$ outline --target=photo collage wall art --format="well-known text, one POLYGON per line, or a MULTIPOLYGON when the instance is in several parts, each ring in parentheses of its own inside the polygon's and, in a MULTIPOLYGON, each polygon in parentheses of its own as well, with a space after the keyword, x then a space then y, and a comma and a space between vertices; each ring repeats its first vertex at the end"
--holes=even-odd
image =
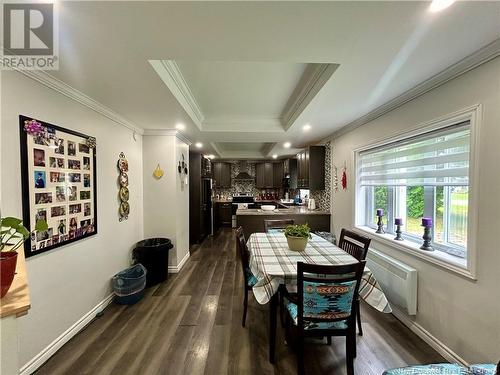
POLYGON ((25 256, 29 257, 90 236, 97 233, 96 143, 93 137, 21 115, 19 119, 20 123, 23 202, 23 223, 31 232, 31 239, 25 242, 25 256), (45 220, 50 228, 46 231, 34 232, 35 223, 41 219, 45 220))

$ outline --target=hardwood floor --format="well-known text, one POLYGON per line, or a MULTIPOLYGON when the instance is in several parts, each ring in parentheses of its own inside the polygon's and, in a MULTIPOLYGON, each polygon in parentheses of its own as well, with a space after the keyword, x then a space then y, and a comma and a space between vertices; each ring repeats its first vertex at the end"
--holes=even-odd
MULTIPOLYGON (((229 229, 224 229, 212 238, 208 239, 196 250, 179 274, 170 275, 168 282, 147 290, 146 297, 136 305, 128 306, 110 305, 101 317, 96 319, 62 348, 35 373, 52 375, 59 374, 231 374, 296 374, 295 353, 285 344, 283 331, 278 326, 276 360, 276 366, 271 365, 268 360, 268 305, 260 305, 250 296, 246 328, 241 327, 242 305, 242 276, 235 249, 234 232, 229 229)), ((358 354, 355 363, 356 375, 380 375, 384 369, 418 363, 444 362, 443 358, 391 315, 380 313, 362 303, 362 315, 364 336, 358 338, 358 354)), ((345 342, 343 338, 333 338, 333 344, 329 347, 325 341, 311 342, 305 353, 306 373, 311 374, 345 374, 345 342)))

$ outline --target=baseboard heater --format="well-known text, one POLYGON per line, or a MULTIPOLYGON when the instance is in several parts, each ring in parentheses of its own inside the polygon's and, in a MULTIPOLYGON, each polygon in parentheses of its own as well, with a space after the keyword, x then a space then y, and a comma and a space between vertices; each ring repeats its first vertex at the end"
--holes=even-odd
POLYGON ((417 307, 417 270, 400 261, 393 258, 379 251, 369 248, 367 259, 367 265, 370 269, 380 284, 390 303, 394 304, 403 309, 410 315, 416 315, 417 307))

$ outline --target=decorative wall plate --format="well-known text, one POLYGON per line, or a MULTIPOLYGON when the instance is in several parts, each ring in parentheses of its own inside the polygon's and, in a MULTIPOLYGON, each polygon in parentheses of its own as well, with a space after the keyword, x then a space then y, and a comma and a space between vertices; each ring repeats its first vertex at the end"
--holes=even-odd
POLYGON ((120 216, 125 217, 126 220, 130 211, 130 206, 128 202, 121 202, 120 205, 119 210, 120 216))
POLYGON ((128 172, 129 168, 127 159, 119 157, 121 158, 118 161, 118 169, 122 172, 128 172))
POLYGON ((126 202, 129 200, 129 189, 126 187, 124 186, 120 188, 119 193, 120 200, 126 202))
POLYGON ((129 182, 127 173, 121 172, 119 176, 119 180, 120 186, 128 186, 129 182))

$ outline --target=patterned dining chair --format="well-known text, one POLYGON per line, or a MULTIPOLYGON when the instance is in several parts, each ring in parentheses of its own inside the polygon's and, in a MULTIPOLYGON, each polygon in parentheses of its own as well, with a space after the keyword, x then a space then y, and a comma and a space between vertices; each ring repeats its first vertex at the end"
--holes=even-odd
POLYGON ((240 260, 242 268, 243 276, 243 291, 244 293, 243 310, 242 326, 245 327, 248 304, 248 292, 252 290, 253 286, 257 283, 257 280, 250 270, 249 263, 250 255, 247 247, 243 229, 241 226, 236 230, 236 246, 237 250, 240 260))
POLYGON ((293 219, 285 219, 283 220, 264 220, 264 222, 265 232, 268 233, 273 230, 280 229, 285 229, 287 226, 295 224, 293 219))
MULTIPOLYGON (((342 228, 339 241, 339 247, 348 253, 359 261, 365 260, 371 242, 370 238, 360 235, 352 231, 342 228)), ((360 302, 358 298, 356 301, 357 307, 356 311, 357 317, 358 331, 360 336, 363 336, 359 304, 360 302)))
POLYGON ((319 337, 346 336, 346 353, 347 375, 354 375, 354 359, 356 355, 356 310, 357 306, 355 302, 358 296, 359 286, 366 261, 362 261, 358 263, 347 265, 326 265, 306 264, 301 262, 297 262, 297 281, 298 293, 287 301, 286 307, 288 312, 286 319, 286 334, 287 342, 292 343, 291 336, 292 329, 296 334, 297 362, 297 374, 304 374, 304 337, 319 337))

